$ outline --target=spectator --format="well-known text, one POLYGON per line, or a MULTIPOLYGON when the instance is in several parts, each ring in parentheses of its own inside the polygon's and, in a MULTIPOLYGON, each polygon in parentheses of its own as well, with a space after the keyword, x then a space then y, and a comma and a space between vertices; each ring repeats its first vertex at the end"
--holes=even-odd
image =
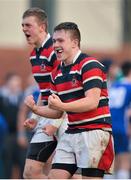
POLYGON ((128 132, 129 124, 129 118, 127 115, 127 111, 131 103, 131 61, 125 61, 123 65, 122 63, 122 72, 124 77, 123 78, 121 81, 114 81, 109 88, 110 109, 111 111, 112 119, 113 131, 115 150, 116 155, 115 162, 115 169, 116 175, 115 173, 115 178, 120 179, 129 179, 130 177, 130 163, 129 144, 129 130, 128 132))
POLYGON ((0 179, 4 178, 5 176, 4 161, 3 157, 4 149, 4 142, 7 131, 8 133, 8 128, 7 123, 5 119, 2 115, 1 113, 0 116, 0 179))
POLYGON ((4 143, 4 154, 5 174, 5 178, 9 179, 12 178, 13 174, 13 169, 17 166, 21 174, 23 170, 23 158, 24 160, 23 153, 23 149, 22 149, 18 146, 17 139, 17 118, 23 94, 22 89, 22 82, 21 78, 18 74, 14 73, 8 73, 5 79, 5 83, 1 89, 0 90, 0 112, 5 119, 8 125, 8 132, 6 135, 4 143))

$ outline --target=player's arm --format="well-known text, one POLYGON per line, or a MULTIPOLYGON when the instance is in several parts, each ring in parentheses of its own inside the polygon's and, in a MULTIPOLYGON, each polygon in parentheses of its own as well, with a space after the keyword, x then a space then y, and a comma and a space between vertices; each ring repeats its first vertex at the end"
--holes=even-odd
POLYGON ((20 105, 20 109, 18 113, 17 129, 17 140, 19 145, 23 147, 26 147, 28 143, 27 140, 25 129, 24 125, 23 127, 24 122, 27 117, 27 116, 29 109, 22 101, 21 107, 20 105))
POLYGON ((59 110, 54 110, 50 108, 47 106, 40 106, 36 105, 32 95, 26 97, 24 103, 25 101, 25 103, 34 113, 39 115, 42 116, 47 117, 45 118, 50 118, 57 119, 62 117, 63 113, 63 111, 59 110))
MULTIPOLYGON (((29 130, 31 130, 35 129, 36 126, 38 121, 40 120, 40 116, 39 115, 32 112, 31 116, 29 118, 25 118, 24 122, 23 123, 24 127, 29 130)), ((42 104, 41 97, 41 95, 39 94, 37 102, 38 105, 42 104)), ((27 107, 24 102, 24 105, 24 106, 30 110, 28 106, 27 107)))
POLYGON ((57 95, 54 94, 50 96, 49 101, 50 108, 54 109, 58 109, 62 111, 77 112, 84 112, 93 110, 97 108, 99 103, 101 90, 98 88, 93 88, 85 92, 85 97, 79 100, 73 101, 74 102, 64 103, 62 102, 57 95))

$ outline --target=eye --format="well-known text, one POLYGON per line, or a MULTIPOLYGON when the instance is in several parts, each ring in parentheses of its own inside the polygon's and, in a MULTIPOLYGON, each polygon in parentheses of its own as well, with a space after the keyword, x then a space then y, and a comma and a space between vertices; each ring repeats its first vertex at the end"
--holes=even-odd
POLYGON ((56 41, 54 38, 53 40, 52 40, 54 44, 56 41))

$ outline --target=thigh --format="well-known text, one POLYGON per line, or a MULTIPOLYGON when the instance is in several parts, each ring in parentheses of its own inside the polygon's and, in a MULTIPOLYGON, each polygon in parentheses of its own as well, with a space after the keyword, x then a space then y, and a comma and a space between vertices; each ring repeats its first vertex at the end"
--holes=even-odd
POLYGON ((62 169, 51 169, 51 170, 48 177, 50 178, 48 179, 70 179, 71 178, 71 174, 67 171, 62 169))
POLYGON ((55 178, 59 178, 59 173, 61 176, 61 177, 66 179, 68 176, 68 178, 72 176, 75 173, 77 169, 76 160, 74 152, 72 146, 71 147, 72 141, 71 142, 72 138, 72 135, 64 133, 60 139, 57 146, 53 160, 52 168, 51 173, 51 177, 55 179, 55 178), (63 174, 60 173, 63 172, 63 174), (57 173, 57 175, 54 174, 57 173))
POLYGON ((69 135, 71 134, 68 134, 64 133, 58 142, 57 149, 56 147, 55 155, 53 159, 53 163, 59 163, 70 164, 74 164, 76 163, 75 156, 73 149, 71 145, 72 136, 69 135), (62 158, 62 162, 61 160, 62 158))
POLYGON ((26 159, 25 163, 24 172, 28 172, 30 174, 35 174, 37 172, 38 173, 39 171, 39 174, 43 173, 43 168, 45 164, 45 163, 30 159, 26 159))
POLYGON ((35 143, 30 143, 27 153, 27 159, 30 159, 38 161, 43 162, 45 163, 54 151, 56 147, 57 143, 57 141, 48 141, 50 142, 35 143))
POLYGON ((106 132, 102 130, 94 130, 90 131, 82 132, 80 138, 81 142, 79 142, 78 147, 80 147, 79 151, 77 151, 77 145, 76 148, 76 152, 77 166, 81 168, 92 168, 104 170, 106 172, 112 173, 112 172, 114 165, 114 152, 112 135, 108 132, 106 132))

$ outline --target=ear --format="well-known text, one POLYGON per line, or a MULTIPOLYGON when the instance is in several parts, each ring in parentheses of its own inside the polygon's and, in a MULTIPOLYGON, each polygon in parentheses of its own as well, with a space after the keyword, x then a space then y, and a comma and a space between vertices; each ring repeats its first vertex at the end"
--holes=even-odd
POLYGON ((45 24, 43 22, 41 25, 40 23, 40 28, 41 32, 45 31, 45 24))
POLYGON ((74 49, 74 47, 78 47, 78 41, 79 40, 75 39, 74 38, 72 46, 74 49))

